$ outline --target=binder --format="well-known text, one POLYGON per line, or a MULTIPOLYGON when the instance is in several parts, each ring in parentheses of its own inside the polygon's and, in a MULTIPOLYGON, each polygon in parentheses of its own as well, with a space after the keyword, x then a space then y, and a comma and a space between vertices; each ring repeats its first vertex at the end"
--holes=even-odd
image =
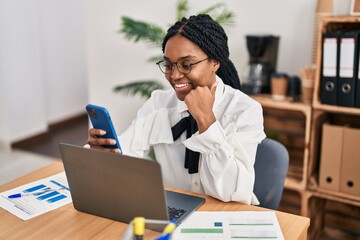
POLYGON ((358 59, 357 68, 357 76, 356 81, 355 100, 355 107, 360 108, 360 44, 360 38, 359 36, 358 43, 358 53, 357 51, 358 56, 357 61, 358 59))
POLYGON ((340 191, 340 174, 342 155, 343 131, 343 127, 327 124, 323 124, 322 131, 321 157, 320 159, 319 182, 319 186, 322 188, 331 190, 336 191, 340 191))
POLYGON ((356 79, 358 68, 356 67, 358 62, 357 56, 358 48, 358 32, 354 31, 342 33, 340 37, 340 43, 339 70, 337 92, 337 104, 340 106, 351 107, 355 107, 355 87, 356 79))
POLYGON ((339 49, 340 45, 339 42, 340 32, 329 32, 323 33, 322 40, 322 61, 321 76, 321 80, 320 99, 323 104, 337 105, 337 87, 338 83, 337 79, 338 75, 339 49))
POLYGON ((359 146, 360 140, 360 129, 345 127, 343 135, 343 147, 342 156, 340 184, 340 192, 341 192, 357 196, 360 196, 360 150, 359 146))

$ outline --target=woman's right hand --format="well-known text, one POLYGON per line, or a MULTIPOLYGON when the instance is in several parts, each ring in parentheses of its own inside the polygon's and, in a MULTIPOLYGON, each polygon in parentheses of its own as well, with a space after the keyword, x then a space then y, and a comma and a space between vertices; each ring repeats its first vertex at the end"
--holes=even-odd
POLYGON ((87 142, 90 146, 90 148, 106 151, 110 152, 121 153, 120 149, 116 148, 104 148, 103 145, 115 145, 116 143, 117 142, 113 139, 109 138, 101 138, 97 136, 101 136, 106 134, 106 132, 104 130, 100 129, 91 128, 88 132, 88 138, 87 142))

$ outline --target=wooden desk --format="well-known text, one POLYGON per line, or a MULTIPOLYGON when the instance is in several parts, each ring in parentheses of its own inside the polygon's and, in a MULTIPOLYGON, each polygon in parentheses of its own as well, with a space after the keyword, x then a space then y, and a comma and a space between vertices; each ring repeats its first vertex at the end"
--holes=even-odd
MULTIPOLYGON (((120 239, 127 226, 127 224, 83 213, 79 212, 74 209, 72 203, 55 210, 26 221, 20 219, 1 208, 0 209, 0 239, 89 239, 93 238, 100 239, 120 239)), ((282 230, 285 239, 306 239, 310 220, 307 218, 277 211, 276 214, 282 230)), ((50 176, 60 172, 64 171, 62 163, 56 162, 6 184, 0 187, 0 192, 8 190, 36 180, 50 176)), ((211 197, 205 196, 206 202, 197 210, 202 211, 257 211, 268 210, 263 208, 233 202, 229 203, 222 202, 211 197)), ((147 230, 147 233, 155 235, 155 233, 147 230)), ((171 191, 176 189, 169 188, 171 191)), ((193 194, 201 196, 201 194, 193 194)))

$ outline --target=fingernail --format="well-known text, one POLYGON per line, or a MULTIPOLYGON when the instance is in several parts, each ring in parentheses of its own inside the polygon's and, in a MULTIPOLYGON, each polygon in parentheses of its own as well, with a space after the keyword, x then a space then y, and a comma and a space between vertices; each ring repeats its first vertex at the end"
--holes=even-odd
POLYGON ((116 141, 114 140, 110 140, 110 144, 113 145, 117 144, 116 143, 116 141))
POLYGON ((106 131, 102 130, 100 130, 100 135, 105 135, 106 133, 106 131))

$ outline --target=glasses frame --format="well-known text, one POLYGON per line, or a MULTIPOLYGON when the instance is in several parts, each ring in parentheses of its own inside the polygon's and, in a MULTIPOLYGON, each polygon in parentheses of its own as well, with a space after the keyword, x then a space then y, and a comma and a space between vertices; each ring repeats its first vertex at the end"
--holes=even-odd
POLYGON ((211 58, 208 57, 206 58, 201 60, 194 63, 191 63, 189 60, 185 59, 179 59, 178 61, 174 62, 170 62, 171 64, 171 71, 167 73, 165 71, 164 72, 160 66, 161 63, 165 61, 166 60, 161 60, 157 62, 156 63, 161 71, 162 72, 165 74, 169 74, 173 73, 174 67, 175 66, 176 66, 178 71, 181 73, 186 75, 191 73, 192 67, 193 66, 202 62, 211 58), (190 68, 189 72, 185 73, 180 70, 178 64, 179 61, 183 61, 184 60, 189 61, 189 68, 190 68))

